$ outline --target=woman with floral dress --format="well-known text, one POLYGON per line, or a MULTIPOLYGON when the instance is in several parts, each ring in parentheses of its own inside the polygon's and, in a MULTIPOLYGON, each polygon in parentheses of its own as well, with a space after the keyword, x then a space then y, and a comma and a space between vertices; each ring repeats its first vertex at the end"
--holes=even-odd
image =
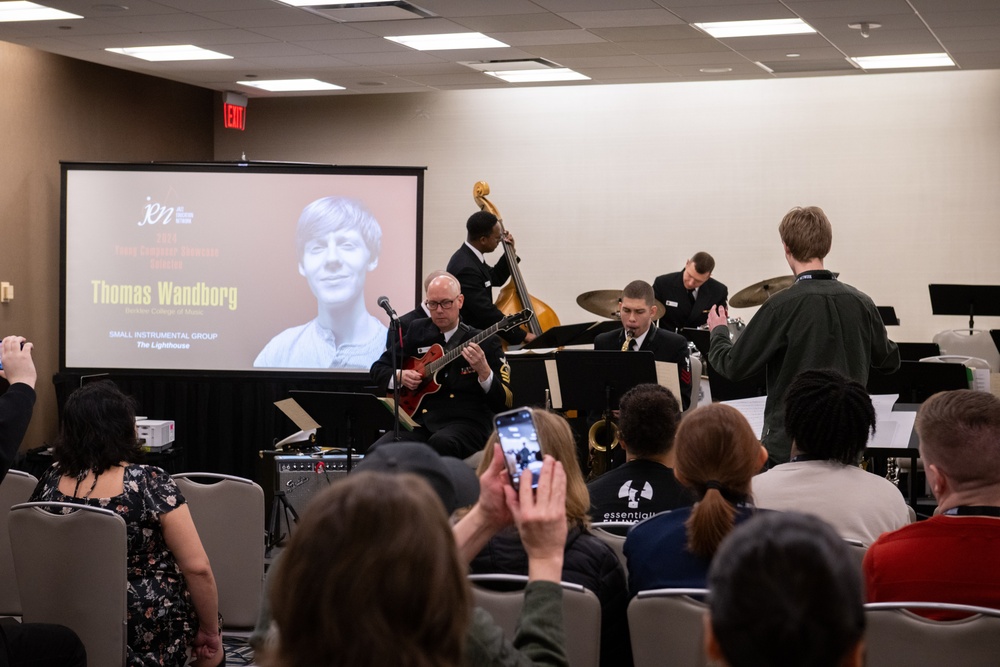
POLYGON ((124 518, 127 527, 128 569, 128 663, 130 667, 162 666, 183 667, 190 651, 194 665, 207 667, 221 664, 224 654, 221 646, 217 591, 212 570, 185 501, 175 483, 162 469, 133 463, 140 453, 135 430, 135 415, 132 402, 113 383, 105 381, 86 385, 72 393, 65 404, 62 433, 53 451, 54 465, 41 479, 32 496, 32 500, 70 502, 113 510, 124 518))

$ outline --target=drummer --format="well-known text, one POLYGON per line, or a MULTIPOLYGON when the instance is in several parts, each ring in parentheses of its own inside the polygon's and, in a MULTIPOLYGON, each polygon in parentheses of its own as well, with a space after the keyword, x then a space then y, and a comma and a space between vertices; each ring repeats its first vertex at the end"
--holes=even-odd
POLYGON ((707 318, 711 330, 709 359, 712 369, 730 380, 741 380, 765 369, 767 386, 762 443, 768 451, 770 466, 789 461, 791 443, 784 429, 784 395, 792 380, 802 370, 831 369, 863 384, 867 383, 870 368, 892 373, 900 367, 900 357, 897 345, 888 339, 885 327, 870 297, 837 279, 837 275, 824 268, 824 259, 832 246, 832 227, 823 210, 815 206, 794 208, 785 215, 778 228, 787 263, 795 276, 795 283, 766 300, 735 342, 731 340, 726 308, 712 309, 707 318))
POLYGON ((726 307, 728 291, 726 286, 710 276, 716 265, 714 258, 706 252, 696 252, 686 263, 682 271, 662 275, 656 278, 653 284, 655 298, 665 305, 665 311, 659 321, 660 328, 672 332, 678 332, 682 328, 695 328, 706 324, 707 317, 709 310, 718 305, 726 307))

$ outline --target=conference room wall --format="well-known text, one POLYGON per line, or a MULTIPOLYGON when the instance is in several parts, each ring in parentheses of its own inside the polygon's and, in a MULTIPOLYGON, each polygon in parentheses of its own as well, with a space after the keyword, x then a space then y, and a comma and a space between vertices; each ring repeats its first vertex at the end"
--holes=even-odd
POLYGON ((57 432, 57 409, 52 377, 58 371, 60 246, 60 161, 212 160, 214 95, 212 91, 96 65, 0 42, 0 148, 0 280, 14 284, 15 300, 0 306, 0 335, 22 334, 34 342, 34 357, 39 376, 35 412, 23 445, 27 448, 52 442, 57 432))
MULTIPOLYGON (((424 217, 424 270, 443 267, 464 237, 464 221, 475 209, 471 189, 477 180, 489 181, 492 199, 515 236, 529 290, 554 308, 564 324, 593 318, 574 301, 582 291, 619 288, 630 280, 681 269, 686 258, 699 249, 711 252, 719 262, 714 275, 734 291, 763 279, 789 274, 775 228, 786 211, 795 204, 823 206, 834 226, 834 245, 826 265, 881 304, 894 306, 902 324, 889 330, 896 340, 923 341, 945 328, 967 326, 968 317, 931 316, 928 283, 1000 284, 1000 71, 953 71, 766 80, 605 86, 530 87, 407 94, 250 99, 246 132, 217 130, 215 159, 311 161, 340 164, 427 166, 424 217)), ((1000 317, 976 319, 980 328, 1000 327, 1000 317)), ((734 309, 732 314, 748 319, 756 309, 734 309)))

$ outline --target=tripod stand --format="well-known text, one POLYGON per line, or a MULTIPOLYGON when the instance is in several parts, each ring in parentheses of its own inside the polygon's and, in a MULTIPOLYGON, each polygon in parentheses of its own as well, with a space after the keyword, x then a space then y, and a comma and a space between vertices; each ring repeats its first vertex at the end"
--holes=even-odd
POLYGON ((283 491, 276 491, 273 497, 269 525, 266 540, 265 557, 270 557, 273 547, 280 544, 286 535, 280 532, 281 516, 283 512, 285 524, 290 534, 291 526, 298 521, 299 517, 297 511, 288 501, 283 491))

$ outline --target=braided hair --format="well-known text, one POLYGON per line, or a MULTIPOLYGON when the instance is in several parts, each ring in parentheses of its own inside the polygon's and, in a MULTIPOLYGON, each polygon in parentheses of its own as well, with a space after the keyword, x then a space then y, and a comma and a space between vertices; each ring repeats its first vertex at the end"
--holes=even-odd
POLYGON ((833 460, 849 465, 855 465, 871 434, 875 432, 876 418, 870 396, 864 386, 833 370, 807 370, 798 374, 787 391, 785 398, 785 429, 798 450, 814 459, 833 460))

